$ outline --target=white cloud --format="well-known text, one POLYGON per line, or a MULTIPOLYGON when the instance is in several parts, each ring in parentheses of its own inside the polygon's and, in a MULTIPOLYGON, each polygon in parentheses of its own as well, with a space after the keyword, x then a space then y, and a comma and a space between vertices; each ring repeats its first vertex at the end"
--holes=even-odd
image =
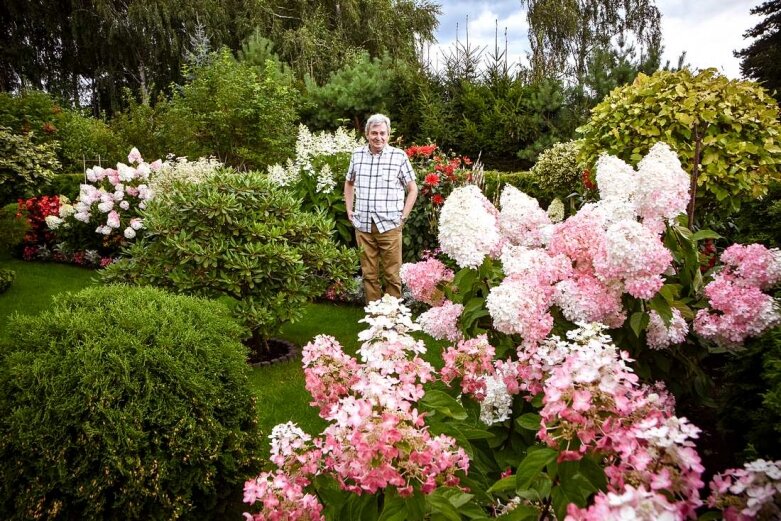
MULTIPOLYGON (((733 51, 745 48, 750 42, 742 38, 743 33, 758 23, 760 18, 750 15, 750 9, 757 4, 757 0, 713 0, 695 2, 690 0, 657 0, 656 4, 662 14, 663 61, 668 61, 675 66, 681 53, 686 50, 686 63, 697 69, 715 67, 730 78, 740 78, 739 60, 733 56, 733 51)), ((467 33, 464 29, 468 17, 468 39, 471 47, 485 49, 484 54, 494 51, 495 33, 498 24, 498 39, 500 50, 504 49, 506 28, 509 63, 527 63, 526 55, 529 49, 526 15, 518 0, 499 0, 494 2, 454 0, 441 0, 442 10, 436 45, 432 46, 428 53, 430 60, 435 67, 443 62, 442 53, 449 55, 454 51, 453 44, 457 38, 464 45, 467 33)))

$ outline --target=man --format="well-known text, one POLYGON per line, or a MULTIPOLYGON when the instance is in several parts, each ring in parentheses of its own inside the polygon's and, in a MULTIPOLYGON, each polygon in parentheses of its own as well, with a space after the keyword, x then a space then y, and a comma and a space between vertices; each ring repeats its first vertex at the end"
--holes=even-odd
POLYGON ((348 218, 356 228, 356 239, 361 251, 361 263, 366 303, 382 298, 383 293, 380 282, 380 267, 386 284, 385 292, 392 296, 401 297, 400 269, 402 261, 402 226, 410 214, 418 193, 414 172, 405 152, 388 144, 390 132, 390 120, 382 114, 374 114, 368 120, 364 129, 368 145, 356 149, 352 155, 344 187, 344 193, 348 218))

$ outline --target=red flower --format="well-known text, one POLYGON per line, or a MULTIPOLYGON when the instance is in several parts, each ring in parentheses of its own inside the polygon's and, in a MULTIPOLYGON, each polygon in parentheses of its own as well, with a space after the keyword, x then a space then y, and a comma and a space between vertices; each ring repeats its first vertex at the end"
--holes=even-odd
POLYGON ((440 176, 435 173, 430 173, 425 176, 424 180, 424 184, 430 186, 436 186, 438 185, 440 181, 440 176))
POLYGON ((444 203, 444 199, 441 194, 434 194, 431 199, 433 204, 436 206, 442 205, 444 203))
POLYGON ((590 171, 588 169, 584 169, 582 173, 582 181, 584 185, 587 190, 593 190, 597 188, 596 183, 592 180, 590 171))

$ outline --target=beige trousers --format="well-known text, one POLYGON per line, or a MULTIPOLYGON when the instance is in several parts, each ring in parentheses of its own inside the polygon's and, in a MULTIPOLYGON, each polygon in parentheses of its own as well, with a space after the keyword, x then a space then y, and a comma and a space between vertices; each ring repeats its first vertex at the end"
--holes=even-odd
POLYGON ((400 298, 402 286, 400 276, 400 269, 402 262, 402 235, 400 226, 382 233, 378 231, 376 225, 372 223, 371 233, 367 233, 356 229, 356 237, 357 243, 361 250, 360 258, 366 302, 377 300, 383 296, 380 280, 380 269, 382 273, 386 287, 385 292, 392 296, 400 298))

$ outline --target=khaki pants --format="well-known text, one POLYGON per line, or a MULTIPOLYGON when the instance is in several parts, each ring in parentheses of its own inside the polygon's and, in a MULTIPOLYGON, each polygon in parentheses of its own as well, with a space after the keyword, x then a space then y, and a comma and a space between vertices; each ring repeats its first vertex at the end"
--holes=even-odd
POLYGON ((401 288, 400 269, 402 262, 402 235, 400 226, 381 234, 374 223, 372 223, 371 232, 367 233, 356 229, 356 237, 357 243, 361 250, 360 258, 366 302, 377 300, 383 296, 380 281, 380 267, 382 272, 386 286, 386 293, 395 297, 401 297, 401 288))

